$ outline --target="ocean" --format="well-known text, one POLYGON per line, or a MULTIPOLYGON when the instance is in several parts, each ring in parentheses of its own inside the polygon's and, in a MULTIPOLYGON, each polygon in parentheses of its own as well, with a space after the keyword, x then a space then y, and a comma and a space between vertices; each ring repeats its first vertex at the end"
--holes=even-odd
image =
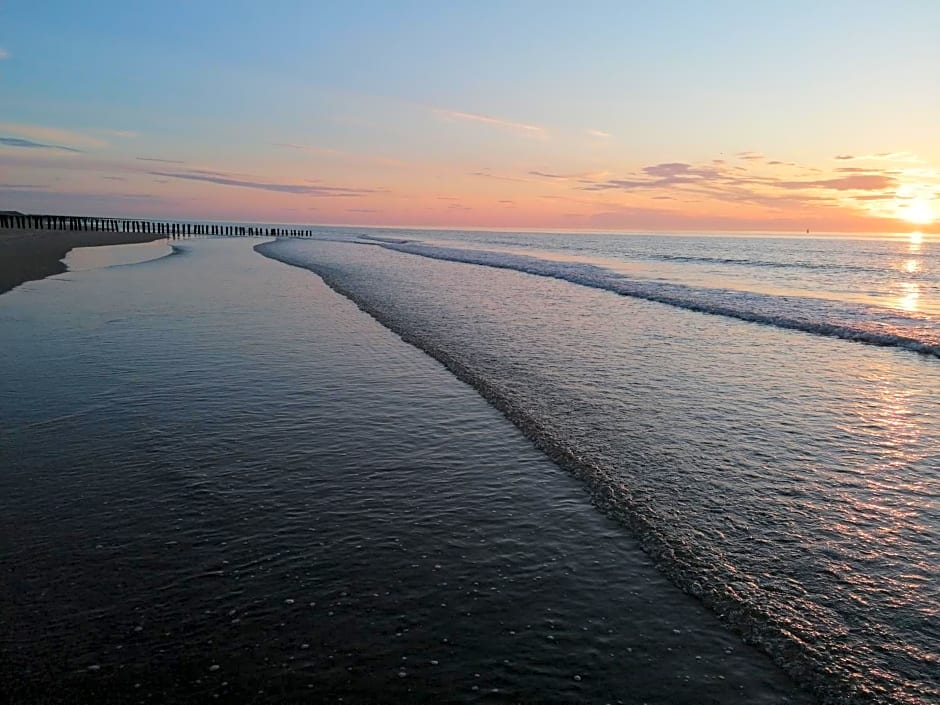
POLYGON ((921 236, 869 239, 548 234, 320 228, 316 238, 272 241, 197 239, 153 245, 153 260, 127 254, 21 287, 0 297, 4 345, 0 391, 4 560, 0 673, 22 703, 91 694, 118 702, 218 698, 251 701, 422 702, 927 703, 940 697, 940 248, 921 236))

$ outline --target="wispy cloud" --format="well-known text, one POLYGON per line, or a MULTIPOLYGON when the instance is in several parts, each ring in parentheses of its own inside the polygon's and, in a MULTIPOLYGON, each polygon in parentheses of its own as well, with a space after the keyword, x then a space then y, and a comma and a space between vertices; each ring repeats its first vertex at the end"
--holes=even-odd
POLYGON ((159 158, 139 157, 134 158, 139 161, 154 162, 158 163, 173 164, 183 164, 186 162, 179 160, 175 160, 159 158))
POLYGON ((609 133, 600 130, 594 129, 589 129, 585 132, 590 136, 603 139, 610 138, 612 135, 609 133))
POLYGON ((716 166, 700 166, 696 167, 690 164, 679 162, 667 162, 643 167, 640 174, 634 175, 629 178, 613 179, 597 182, 589 182, 581 189, 591 191, 653 189, 680 185, 699 184, 721 177, 723 173, 716 166))
POLYGON ((6 59, 10 57, 10 53, 7 49, 0 48, 0 60, 6 59))
POLYGON ((717 172, 710 168, 695 168, 690 164, 678 162, 668 162, 645 167, 641 170, 649 176, 661 177, 665 178, 683 175, 710 176, 717 172))
POLYGON ((863 155, 852 155, 844 154, 835 156, 834 160, 876 161, 882 161, 902 163, 924 163, 924 160, 913 153, 905 151, 899 152, 885 152, 863 155))
POLYGON ((748 161, 760 161, 766 158, 762 153, 756 152, 746 151, 740 152, 735 155, 740 159, 748 161))
POLYGON ((529 182, 533 180, 500 174, 495 174, 489 168, 485 168, 471 173, 471 175, 480 177, 502 181, 519 182, 529 182))
POLYGON ((49 188, 45 185, 22 183, 0 183, 0 189, 29 191, 44 190, 49 188))
POLYGON ((172 172, 156 171, 147 172, 151 175, 175 179, 190 180, 211 183, 226 186, 231 186, 276 192, 321 197, 356 197, 376 192, 372 189, 337 187, 305 183, 277 183, 233 178, 220 172, 194 169, 190 170, 172 172))
POLYGON ((605 178, 609 172, 593 172, 571 173, 557 173, 534 170, 530 170, 528 174, 539 177, 556 180, 582 180, 586 179, 591 180, 605 178))
POLYGON ((875 193, 871 194, 854 195, 854 200, 861 201, 870 201, 891 200, 895 199, 904 200, 904 198, 893 193, 875 193))
POLYGON ((72 153, 80 153, 81 150, 62 145, 49 144, 36 142, 24 138, 4 137, 0 137, 0 145, 22 148, 33 149, 42 149, 71 152, 72 153))
MULTIPOLYGON (((924 176, 914 177, 911 172, 917 170, 890 165, 886 168, 845 166, 828 172, 787 162, 771 167, 767 161, 748 159, 745 167, 713 160, 703 165, 680 162, 667 162, 645 166, 620 178, 597 180, 575 187, 581 191, 622 193, 616 208, 636 208, 639 215, 648 216, 642 209, 656 202, 692 203, 697 202, 725 203, 750 208, 748 217, 830 218, 838 211, 842 220, 856 218, 892 217, 892 208, 875 204, 890 204, 913 178, 921 185, 929 180, 924 176)), ((709 217, 696 209, 681 217, 709 217)), ((618 210, 618 217, 626 211, 618 210)))
POLYGON ((346 156, 346 153, 340 150, 329 148, 319 147, 295 143, 290 143, 272 142, 270 145, 293 150, 301 151, 322 156, 346 156))
POLYGON ((0 123, 0 132, 10 133, 16 136, 30 140, 48 143, 68 144, 87 149, 93 149, 107 147, 107 142, 102 139, 73 130, 26 124, 8 123, 0 123))
POLYGON ((778 188, 791 189, 831 189, 841 191, 859 190, 864 191, 879 191, 895 187, 899 184, 894 177, 883 174, 857 174, 838 178, 807 181, 779 181, 773 184, 778 188))
POLYGON ((439 116, 448 119, 479 123, 519 132, 538 137, 546 137, 547 133, 543 127, 504 119, 488 115, 437 108, 432 108, 433 112, 439 116))
POLYGON ((171 164, 182 163, 175 160, 159 159, 159 163, 167 165, 156 169, 152 163, 159 158, 137 157, 135 161, 103 160, 85 156, 79 161, 65 155, 51 156, 41 159, 26 156, 28 150, 22 150, 22 155, 0 152, 0 165, 16 168, 32 168, 77 170, 83 172, 103 172, 103 175, 138 174, 146 175, 158 183, 181 180, 212 183, 220 185, 318 197, 356 197, 383 191, 377 188, 358 188, 327 185, 315 180, 296 181, 283 183, 247 174, 203 168, 171 168, 171 164))

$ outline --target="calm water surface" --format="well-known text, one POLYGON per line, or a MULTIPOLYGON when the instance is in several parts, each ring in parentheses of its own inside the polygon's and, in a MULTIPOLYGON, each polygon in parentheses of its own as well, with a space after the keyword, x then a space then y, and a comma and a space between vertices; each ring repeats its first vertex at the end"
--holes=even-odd
MULTIPOLYGON (((779 703, 808 701, 767 657, 740 642, 712 613, 668 582, 622 526, 594 509, 583 484, 551 462, 496 410, 432 359, 403 342, 306 271, 259 256, 247 241, 181 241, 174 255, 123 267, 103 254, 95 267, 26 284, 0 297, 0 569, 0 691, 13 703, 243 702, 519 702, 779 703)), ((707 447, 692 445, 704 431, 674 417, 675 403, 654 398, 655 355, 642 364, 622 351, 603 368, 602 337, 583 337, 576 365, 547 334, 580 322, 597 336, 613 333, 606 307, 582 309, 582 290, 569 284, 414 257, 363 245, 302 251, 358 277, 374 278, 374 294, 407 294, 388 304, 412 312, 416 322, 498 372, 496 379, 592 454, 608 454, 620 463, 649 454, 648 479, 634 488, 637 505, 656 486, 680 501, 663 518, 662 531, 683 536, 708 508, 739 507, 723 532, 748 531, 756 546, 774 539, 753 506, 752 494, 792 483, 785 475, 739 485, 735 470, 721 493, 705 493, 715 482, 707 447), (550 330, 530 311, 505 328, 532 296, 547 295, 560 316, 550 330), (705 468, 700 479, 678 464, 661 478, 659 452, 705 468), (496 292, 528 297, 513 303, 496 292)), ((700 556, 740 570, 743 590, 778 583, 775 575, 750 574, 730 539, 700 556)), ((914 503, 884 539, 907 558, 914 503)), ((903 444, 883 450, 886 466, 914 474, 903 444)), ((872 400, 872 429, 905 417, 872 400)), ((897 607, 917 633, 921 592, 897 607)), ((677 367, 676 390, 687 389, 697 378, 690 359, 677 367)), ((914 415, 924 399, 913 394, 893 401, 914 415)), ((711 541, 715 522, 705 522, 690 551, 711 541)), ((917 582, 926 570, 914 565, 892 580, 917 582)), ((714 436, 731 453, 733 437, 714 436)), ((916 641, 897 642, 918 656, 916 641)), ((659 392, 671 373, 661 365, 659 392)))

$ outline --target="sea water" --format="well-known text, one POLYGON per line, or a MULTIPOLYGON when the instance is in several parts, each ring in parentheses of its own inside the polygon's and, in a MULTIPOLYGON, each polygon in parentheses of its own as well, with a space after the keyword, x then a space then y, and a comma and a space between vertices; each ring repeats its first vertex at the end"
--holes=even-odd
MULTIPOLYGON (((173 255, 119 267, 103 252, 97 266, 29 283, 0 297, 0 569, 0 693, 10 703, 297 702, 497 702, 801 703, 809 700, 765 655, 748 646, 701 603, 681 591, 659 571, 620 521, 603 516, 591 503, 586 484, 552 462, 497 410, 438 363, 387 330, 308 272, 258 255, 251 240, 173 240, 173 255)), ((372 244, 302 252, 375 275, 376 292, 396 298, 418 272, 425 284, 409 290, 433 306, 453 267, 471 278, 490 271, 380 250, 372 244)), ((481 297, 467 335, 502 337, 491 299, 481 297)), ((531 383, 519 348, 504 363, 518 365, 520 389, 531 383)), ((449 316, 440 308, 427 323, 444 331, 449 316)), ((524 330, 534 323, 528 314, 515 322, 524 330)))
POLYGON ((257 256, 250 241, 184 240, 170 258, 72 273, 27 284, 0 298, 4 351, 0 383, 3 585, 0 669, 20 701, 147 702, 218 697, 292 702, 308 694, 320 700, 611 702, 796 702, 803 698, 766 659, 737 640, 739 633, 824 702, 922 703, 937 699, 940 520, 936 245, 921 238, 854 240, 512 234, 320 229, 317 239, 260 243, 259 251, 297 268, 257 256), (446 368, 403 343, 305 270, 310 270, 446 368))
POLYGON ((313 270, 380 320, 474 386, 545 451, 589 486, 596 506, 628 527, 664 572, 826 701, 923 703, 939 698, 940 659, 940 389, 937 249, 919 238, 882 241, 392 232, 330 233, 333 242, 281 241, 257 248, 267 255, 313 270))

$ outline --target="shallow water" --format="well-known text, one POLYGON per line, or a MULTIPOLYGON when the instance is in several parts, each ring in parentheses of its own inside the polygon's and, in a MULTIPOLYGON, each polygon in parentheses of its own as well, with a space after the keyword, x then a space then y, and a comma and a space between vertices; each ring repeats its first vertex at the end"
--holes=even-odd
POLYGON ((150 242, 125 244, 100 247, 80 247, 74 248, 68 252, 63 260, 69 271, 79 271, 114 266, 121 266, 141 263, 173 254, 173 249, 167 240, 155 240, 150 242))
MULTIPOLYGON (((130 266, 75 271, 23 286, 0 297, 0 421, 0 688, 11 702, 262 702, 525 702, 774 703, 807 701, 767 658, 741 643, 713 615, 662 577, 621 526, 592 508, 585 486, 545 458, 501 414, 437 363, 402 341, 310 274, 257 255, 248 241, 206 240, 180 242, 178 254, 130 266)), ((488 305, 477 323, 487 327, 488 305)))
POLYGON ((755 642, 826 701, 920 703, 940 698, 940 612, 940 450, 940 370, 934 357, 695 312, 572 282, 552 271, 543 277, 512 270, 502 258, 489 268, 440 260, 442 251, 403 246, 431 257, 391 251, 395 244, 282 241, 258 248, 268 255, 311 268, 409 340, 444 361, 592 488, 596 504, 631 528, 664 572, 755 642))
MULTIPOLYGON (((442 260, 497 267, 546 276, 690 310, 865 343, 912 350, 940 358, 940 260, 937 249, 918 243, 876 242, 866 252, 854 241, 820 241, 827 247, 813 251, 813 243, 790 239, 783 244, 737 237, 735 249, 728 245, 718 250, 727 256, 719 258, 710 237, 694 239, 671 237, 647 238, 660 241, 659 247, 668 250, 671 242, 676 254, 637 255, 628 246, 635 238, 608 237, 603 244, 621 247, 579 247, 581 236, 567 236, 575 255, 558 245, 553 250, 494 247, 474 239, 461 243, 439 243, 361 235, 365 242, 378 242, 385 248, 442 260), (818 256, 821 264, 809 263, 818 256)), ((535 244, 544 246, 554 241, 549 235, 535 244)))
POLYGON ((798 297, 840 303, 855 311, 863 311, 870 317, 914 314, 912 318, 940 323, 940 246, 938 238, 916 232, 876 238, 826 237, 650 235, 574 235, 445 231, 393 231, 381 231, 397 240, 473 250, 532 256, 546 260, 593 265, 649 281, 667 282, 688 287, 725 290, 776 297, 798 297))

